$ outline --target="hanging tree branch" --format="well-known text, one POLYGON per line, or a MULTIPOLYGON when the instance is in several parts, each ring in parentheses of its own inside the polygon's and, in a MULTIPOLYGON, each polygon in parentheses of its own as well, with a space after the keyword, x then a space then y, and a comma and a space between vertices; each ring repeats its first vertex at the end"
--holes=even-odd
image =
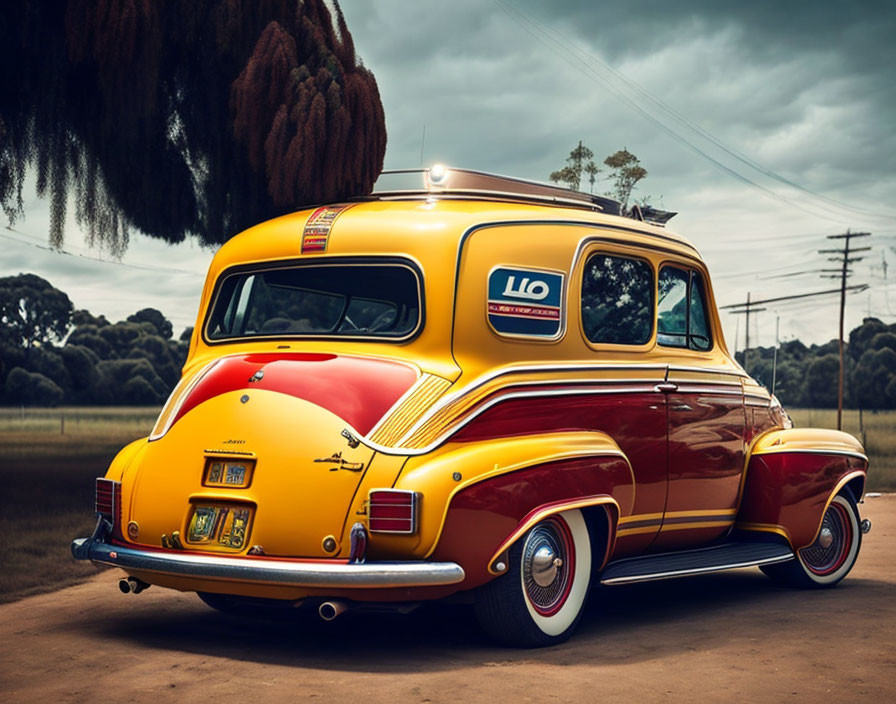
POLYGON ((219 243, 253 223, 314 203, 368 193, 382 167, 386 140, 384 115, 374 76, 356 58, 353 42, 337 2, 335 23, 323 0, 71 0, 56 2, 22 0, 0 6, 0 58, 7 69, 0 73, 0 205, 11 222, 22 216, 25 174, 35 173, 37 193, 51 200, 51 245, 62 245, 68 196, 74 196, 76 217, 93 241, 122 252, 132 228, 173 243, 195 234, 202 243, 219 243))

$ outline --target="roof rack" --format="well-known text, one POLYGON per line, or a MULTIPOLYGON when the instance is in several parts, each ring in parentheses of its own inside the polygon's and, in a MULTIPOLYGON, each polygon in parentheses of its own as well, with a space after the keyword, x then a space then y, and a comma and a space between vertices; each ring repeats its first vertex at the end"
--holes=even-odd
POLYGON ((465 169, 448 168, 440 164, 427 169, 412 169, 383 171, 376 183, 371 195, 380 199, 410 199, 437 195, 441 198, 452 198, 546 202, 553 204, 587 209, 613 215, 621 215, 620 204, 614 200, 553 185, 465 169))

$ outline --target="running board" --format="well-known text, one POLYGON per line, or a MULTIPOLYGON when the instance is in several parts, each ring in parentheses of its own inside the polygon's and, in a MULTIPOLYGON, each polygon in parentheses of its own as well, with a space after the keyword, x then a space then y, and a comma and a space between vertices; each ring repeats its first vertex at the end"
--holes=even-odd
POLYGON ((775 542, 738 540, 706 548, 623 559, 610 563, 601 574, 601 584, 613 585, 673 578, 744 567, 750 567, 786 561, 794 558, 794 554, 789 546, 775 542))

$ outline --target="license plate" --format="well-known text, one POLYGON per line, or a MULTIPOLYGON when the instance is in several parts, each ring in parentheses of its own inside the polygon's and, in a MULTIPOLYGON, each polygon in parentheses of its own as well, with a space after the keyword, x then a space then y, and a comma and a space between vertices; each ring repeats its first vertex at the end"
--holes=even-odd
POLYGON ((209 486, 244 488, 249 486, 254 465, 254 460, 227 460, 209 459, 206 464, 204 481, 204 485, 209 486))
POLYGON ((190 523, 188 533, 188 542, 196 544, 215 544, 235 549, 240 549, 245 545, 247 538, 252 515, 252 509, 236 505, 196 505, 190 523))

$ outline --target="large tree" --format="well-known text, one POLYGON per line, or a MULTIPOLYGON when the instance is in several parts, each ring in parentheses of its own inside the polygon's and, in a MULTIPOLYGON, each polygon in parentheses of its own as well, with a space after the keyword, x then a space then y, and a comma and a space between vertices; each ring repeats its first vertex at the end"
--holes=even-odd
POLYGON ((33 274, 18 274, 20 275, 0 278, 0 342, 27 348, 62 340, 66 335, 70 326, 73 308, 71 301, 65 293, 57 289, 44 279, 33 274))
POLYGON ((0 149, 0 204, 11 222, 23 214, 23 183, 33 169, 38 193, 50 197, 52 244, 61 245, 68 195, 75 195, 76 217, 94 240, 121 251, 132 228, 173 243, 192 233, 205 243, 219 243, 253 223, 309 204, 368 193, 382 166, 386 140, 383 110, 374 76, 358 61, 351 36, 337 1, 335 21, 323 0, 19 0, 0 4, 0 149))

